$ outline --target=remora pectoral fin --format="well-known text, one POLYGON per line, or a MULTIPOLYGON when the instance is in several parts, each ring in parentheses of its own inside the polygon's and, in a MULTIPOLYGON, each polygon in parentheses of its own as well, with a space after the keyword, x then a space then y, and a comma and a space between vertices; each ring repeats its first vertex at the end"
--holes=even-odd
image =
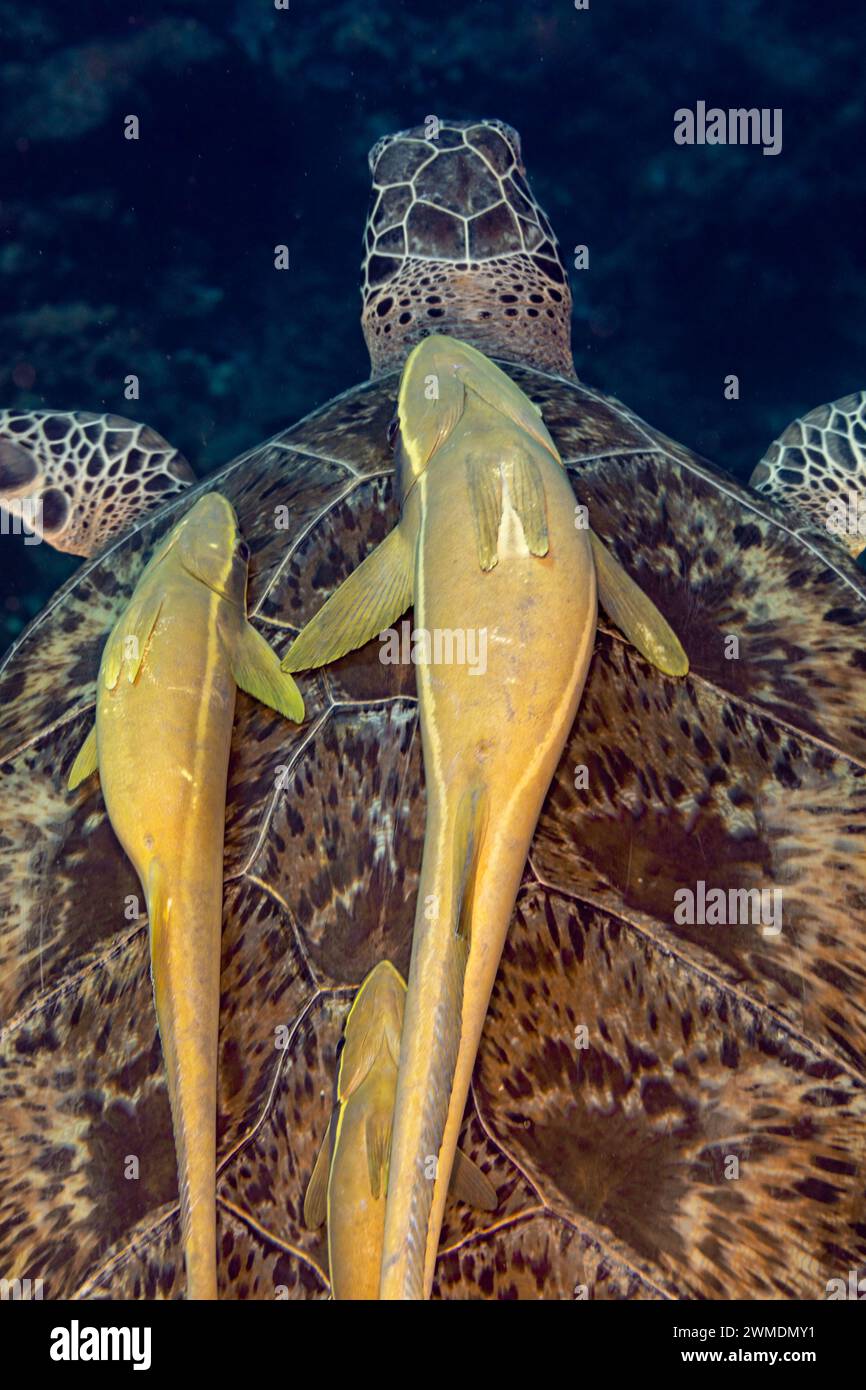
POLYGON ((330 1118, 304 1199, 303 1217, 305 1226, 311 1230, 317 1229, 325 1222, 327 1213, 327 1193, 334 1148, 335 1130, 338 1116, 336 1109, 330 1118))
POLYGON ((657 608, 613 557, 596 534, 590 530, 590 538, 595 562, 600 602, 611 619, 643 656, 664 673, 677 676, 686 675, 689 669, 688 659, 677 637, 657 608))
POLYGON ((395 621, 412 603, 413 579, 413 546, 399 523, 379 546, 362 562, 326 602, 300 633, 281 664, 284 671, 296 671, 323 666, 360 647, 395 621))
MULTIPOLYGON (((450 1180, 450 1190, 456 1199, 476 1209, 490 1211, 495 1210, 498 1204, 496 1190, 481 1169, 462 1151, 456 1150, 450 1180)), ((371 1192, 375 1201, 387 1194, 392 1133, 392 1119, 378 1114, 370 1114, 366 1124, 366 1143, 371 1192)))
POLYGON ((446 441, 463 415, 465 404, 465 387, 452 366, 446 362, 445 369, 421 377, 416 369, 418 357, 423 358, 423 341, 407 360, 400 386, 398 402, 402 446, 406 451, 416 475, 423 471, 432 456, 446 441), (435 390, 430 389, 435 382, 435 390))
POLYGON ((539 557, 547 554, 549 549, 545 494, 541 472, 536 462, 528 452, 521 451, 514 459, 512 484, 513 492, 512 503, 523 527, 526 543, 531 554, 539 557))
POLYGON ((146 654, 148 644, 158 621, 163 601, 161 592, 156 587, 150 587, 130 602, 121 619, 115 626, 107 641, 101 667, 101 676, 108 689, 115 689, 122 672, 130 684, 136 681, 146 654))
POLYGON ((487 573, 498 564, 498 538, 502 515, 502 481, 499 463, 480 456, 467 458, 466 465, 471 506, 480 568, 487 573))
POLYGON ((281 667, 279 658, 266 641, 249 622, 244 622, 231 654, 232 675, 238 687, 294 722, 301 723, 305 716, 304 702, 296 683, 281 667))
POLYGON ((467 478, 480 568, 487 573, 499 563, 498 543, 504 503, 503 469, 508 469, 509 499, 522 527, 528 550, 533 556, 545 556, 549 549, 546 504, 542 475, 537 463, 525 449, 508 449, 508 459, 504 461, 486 454, 470 455, 466 460, 467 478))
POLYGON ((450 1191, 455 1198, 477 1209, 491 1211, 496 1209, 498 1202, 496 1190, 485 1174, 468 1156, 458 1149, 455 1154, 450 1181, 450 1191))
POLYGON ((68 789, 73 790, 82 782, 98 769, 98 755, 95 723, 91 728, 74 761, 68 777, 68 789))

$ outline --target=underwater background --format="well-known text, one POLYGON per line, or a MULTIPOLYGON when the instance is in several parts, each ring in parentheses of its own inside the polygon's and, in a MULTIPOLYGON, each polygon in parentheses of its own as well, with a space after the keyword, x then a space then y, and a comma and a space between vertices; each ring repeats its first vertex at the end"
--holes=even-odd
MULTIPOLYGON (((292 0, 287 11, 268 0, 79 0, 0 0, 0 406, 108 411, 147 422, 183 451, 199 474, 212 470, 369 374, 359 323, 358 275, 369 178, 366 153, 379 135, 438 117, 501 117, 520 131, 528 178, 564 249, 588 245, 590 269, 572 272, 574 354, 579 375, 745 481, 774 436, 796 415, 866 385, 866 223, 863 59, 866 15, 862 0, 815 5, 814 0, 590 0, 589 10, 575 10, 574 0, 492 0, 434 5, 427 0, 292 0), (757 147, 675 145, 674 110, 706 105, 783 108, 783 148, 774 158, 757 147), (290 247, 290 270, 274 270, 274 247, 290 247), (724 377, 739 376, 740 400, 724 399, 724 377), (124 377, 140 379, 140 400, 124 400, 124 377), (124 139, 124 117, 139 117, 140 140, 124 139)), ((8 645, 81 561, 7 534, 0 537, 0 648, 8 645)))

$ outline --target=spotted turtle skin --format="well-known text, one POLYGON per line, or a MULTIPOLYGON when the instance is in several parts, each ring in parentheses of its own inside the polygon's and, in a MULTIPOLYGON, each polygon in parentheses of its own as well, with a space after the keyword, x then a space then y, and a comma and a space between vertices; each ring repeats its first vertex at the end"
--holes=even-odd
MULTIPOLYGON (((434 1299, 824 1299, 829 1281, 866 1265, 866 697, 866 595, 861 574, 838 546, 772 501, 748 492, 611 400, 555 374, 506 366, 542 411, 592 525, 681 636, 692 667, 685 680, 661 676, 602 619, 582 703, 537 827, 487 1019, 460 1143, 497 1186, 495 1213, 449 1204, 436 1271, 434 1299), (783 929, 676 923, 674 894, 701 881, 710 888, 782 890, 783 929)), ((320 605, 392 528, 397 518, 388 434, 399 379, 392 373, 354 389, 150 515, 81 569, 16 643, 0 669, 2 709, 0 833, 0 1276, 43 1279, 43 1298, 178 1298, 185 1292, 171 1123, 149 969, 142 891, 110 828, 96 776, 70 794, 65 777, 91 722, 100 649, 154 545, 206 489, 231 499, 250 549, 250 618, 281 654, 320 605)), ((381 958, 407 972, 426 809, 413 668, 381 663, 378 641, 301 681, 308 719, 297 727, 239 692, 227 797, 217 1182, 220 1297, 319 1299, 329 1296, 325 1237, 303 1226, 303 1197, 330 1113, 337 1044, 355 989, 381 958)))

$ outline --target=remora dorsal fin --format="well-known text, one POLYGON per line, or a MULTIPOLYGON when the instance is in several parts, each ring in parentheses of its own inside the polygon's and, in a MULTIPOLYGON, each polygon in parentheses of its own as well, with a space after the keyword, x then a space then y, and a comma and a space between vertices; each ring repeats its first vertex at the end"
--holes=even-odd
POLYGON ((96 727, 95 723, 87 735, 76 756, 69 774, 67 785, 69 790, 73 790, 82 782, 98 769, 98 757, 96 727))
POLYGON ((675 633, 656 607, 614 558, 594 532, 589 531, 596 568, 600 602, 611 619, 642 655, 661 671, 669 675, 680 676, 687 674, 689 667, 688 659, 675 633))
POLYGON ((233 640, 229 654, 233 677, 239 688, 296 723, 303 722, 305 715, 304 702, 297 685, 290 675, 281 669, 279 658, 265 639, 248 621, 244 621, 237 636, 233 640))
POLYGON ((413 588, 413 556, 411 544, 399 523, 378 547, 361 563, 309 621, 293 644, 282 663, 282 670, 291 672, 323 666, 360 647, 395 621, 411 605, 413 588))

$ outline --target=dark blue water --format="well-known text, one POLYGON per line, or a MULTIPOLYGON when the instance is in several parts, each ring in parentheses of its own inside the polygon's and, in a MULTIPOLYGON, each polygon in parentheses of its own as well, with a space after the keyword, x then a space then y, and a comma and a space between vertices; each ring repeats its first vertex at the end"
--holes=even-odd
MULTIPOLYGON (((356 286, 367 193, 367 149, 380 134, 422 121, 426 114, 503 117, 521 132, 529 177, 564 246, 589 245, 590 270, 573 273, 575 360, 584 379, 616 394, 658 426, 745 478, 777 431, 803 410, 866 385, 864 8, 859 4, 742 0, 595 0, 581 13, 567 0, 486 0, 463 4, 293 0, 287 13, 268 0, 181 0, 143 5, 0 0, 0 403, 22 408, 108 409, 145 420, 182 448, 199 471, 210 470, 368 374, 356 286), (697 103, 783 108, 783 149, 775 158, 754 147, 680 147, 673 142, 674 110, 697 103), (131 372, 141 379, 141 400, 123 401, 123 380, 131 372), (291 271, 273 270, 275 244, 290 246, 291 271), (123 117, 140 118, 140 141, 123 139, 123 117), (723 379, 739 376, 740 400, 724 400, 723 379)), ((78 562, 6 535, 0 539, 0 644, 8 643, 78 562)))

